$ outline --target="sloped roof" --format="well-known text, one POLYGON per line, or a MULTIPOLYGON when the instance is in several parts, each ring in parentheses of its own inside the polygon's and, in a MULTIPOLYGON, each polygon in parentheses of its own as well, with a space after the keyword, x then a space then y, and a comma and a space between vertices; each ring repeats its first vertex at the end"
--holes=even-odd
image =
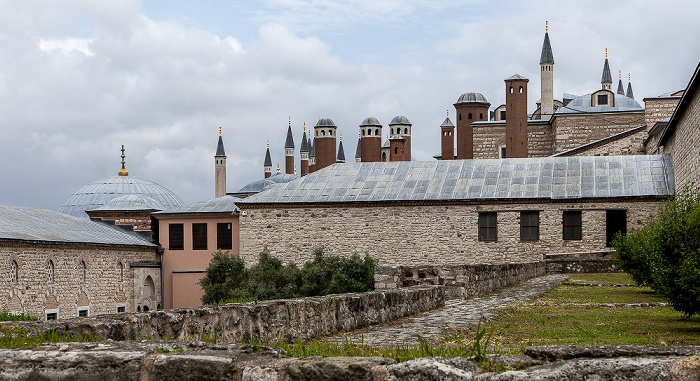
POLYGON ((672 195, 674 191, 673 169, 670 157, 663 155, 632 156, 558 157, 466 160, 383 162, 335 164, 296 180, 276 187, 245 199, 238 203, 239 208, 249 204, 327 203, 366 202, 502 200, 519 199, 565 199, 631 197, 659 197, 672 195))
POLYGON ((355 158, 361 158, 361 138, 358 138, 358 142, 357 142, 355 158))
POLYGON ((264 166, 266 167, 270 167, 272 166, 272 162, 270 153, 269 146, 266 151, 266 153, 264 161, 264 166))
POLYGON ((336 157, 337 162, 345 162, 345 155, 343 145, 341 140, 339 143, 338 149, 337 158, 336 157))
POLYGON ((126 195, 120 196, 108 201, 105 205, 93 209, 89 209, 86 211, 158 211, 163 209, 162 205, 153 199, 147 196, 130 194, 131 195, 126 195))
POLYGON ((292 134, 291 126, 288 126, 288 130, 285 143, 285 148, 294 148, 294 142, 292 134))
POLYGON ((676 109, 670 119, 668 125, 664 131, 662 136, 658 142, 658 146, 661 146, 665 144, 675 132, 677 123, 682 116, 686 109, 698 92, 700 85, 700 62, 699 62, 680 100, 676 109))
POLYGON ((541 55, 540 64, 554 64, 552 49, 551 47, 549 38, 548 33, 545 33, 545 34, 541 55))
POLYGON ((0 240, 19 241, 34 241, 56 243, 87 244, 155 247, 155 245, 134 235, 113 228, 104 224, 48 210, 23 207, 0 205, 0 240))
POLYGON ((183 214, 190 215, 213 214, 232 214, 238 211, 236 204, 240 199, 236 197, 228 195, 203 201, 173 209, 153 213, 154 216, 174 215, 183 214))
POLYGON ((609 65, 608 59, 606 57, 604 64, 604 66, 603 71, 601 79, 601 83, 612 83, 612 78, 610 70, 609 65))
POLYGON ((218 141, 217 148, 215 156, 226 156, 223 142, 222 137, 220 134, 218 141))
POLYGON ((443 122, 440 127, 450 127, 454 128, 454 125, 449 118, 448 116, 443 122))

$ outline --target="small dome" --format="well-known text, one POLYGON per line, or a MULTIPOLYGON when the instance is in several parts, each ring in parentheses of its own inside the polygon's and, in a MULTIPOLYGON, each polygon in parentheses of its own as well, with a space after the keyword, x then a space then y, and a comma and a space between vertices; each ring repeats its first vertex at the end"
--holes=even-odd
POLYGON ((460 96, 456 104, 475 103, 489 103, 485 97, 485 96, 480 93, 477 93, 472 92, 468 93, 465 93, 460 96))
POLYGON ((389 124, 390 126, 393 125, 412 125, 409 121, 405 116, 397 116, 393 118, 389 124))
POLYGON ((315 126, 316 127, 336 127, 336 126, 333 121, 329 118, 323 118, 319 119, 315 126))
POLYGON ((375 126, 380 127, 382 126, 378 120, 376 118, 372 117, 367 117, 369 118, 364 119, 360 126, 375 126))

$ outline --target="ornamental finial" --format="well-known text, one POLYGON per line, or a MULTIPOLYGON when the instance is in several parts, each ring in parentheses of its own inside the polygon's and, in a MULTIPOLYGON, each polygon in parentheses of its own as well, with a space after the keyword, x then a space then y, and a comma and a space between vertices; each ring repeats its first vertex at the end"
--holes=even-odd
POLYGON ((128 176, 128 172, 125 168, 125 156, 124 151, 125 153, 124 145, 121 145, 121 168, 118 172, 118 175, 121 176, 128 176))

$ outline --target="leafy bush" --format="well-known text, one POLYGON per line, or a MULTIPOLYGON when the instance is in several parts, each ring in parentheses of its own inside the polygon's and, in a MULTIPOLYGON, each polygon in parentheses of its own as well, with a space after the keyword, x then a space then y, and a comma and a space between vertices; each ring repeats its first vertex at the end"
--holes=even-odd
POLYGON ((21 312, 19 313, 15 313, 3 310, 0 310, 0 321, 37 321, 40 319, 35 316, 21 312))
POLYGON ((313 261, 306 262, 300 270, 293 262, 285 265, 279 259, 271 256, 266 248, 259 254, 258 263, 246 270, 243 260, 227 252, 216 251, 203 278, 199 282, 205 292, 201 302, 208 304, 228 302, 243 302, 307 296, 316 296, 339 293, 372 291, 374 287, 374 274, 375 260, 368 256, 361 258, 355 253, 350 258, 335 256, 323 256, 323 248, 315 249, 313 261))
POLYGON ((639 230, 632 231, 625 236, 619 235, 612 241, 623 269, 631 274, 636 283, 649 286, 661 295, 668 299, 673 308, 689 317, 700 312, 700 194, 692 189, 686 191, 670 199, 657 218, 651 221, 639 230))

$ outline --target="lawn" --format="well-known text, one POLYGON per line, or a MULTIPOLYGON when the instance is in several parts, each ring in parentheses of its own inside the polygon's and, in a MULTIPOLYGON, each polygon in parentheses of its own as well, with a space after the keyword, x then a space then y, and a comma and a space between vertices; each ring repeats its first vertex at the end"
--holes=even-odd
POLYGON ((583 274, 571 274, 569 278, 568 282, 577 283, 584 283, 607 284, 635 284, 630 275, 626 273, 587 273, 583 274))

